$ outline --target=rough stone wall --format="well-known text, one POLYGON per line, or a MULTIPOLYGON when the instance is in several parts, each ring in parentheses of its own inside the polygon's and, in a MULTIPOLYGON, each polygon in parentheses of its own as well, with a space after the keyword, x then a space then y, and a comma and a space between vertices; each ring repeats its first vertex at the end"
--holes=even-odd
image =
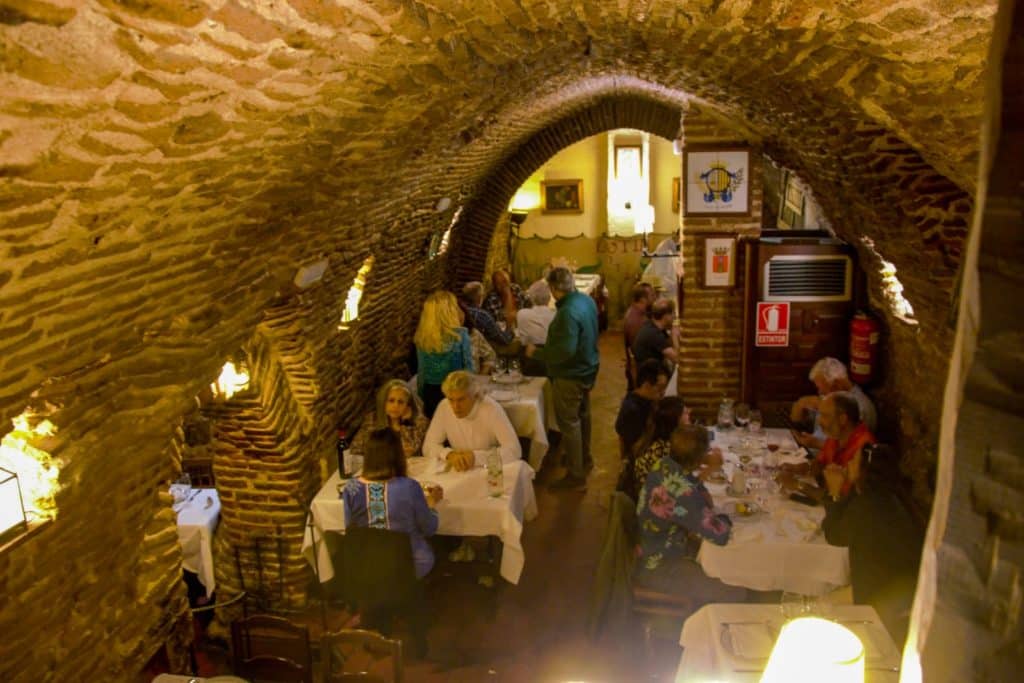
POLYGON ((672 139, 682 102, 696 96, 814 185, 843 237, 870 235, 905 275, 908 297, 933 314, 918 314, 929 343, 939 336, 973 183, 981 81, 995 0, 830 3, 720 2, 579 3, 567 0, 412 3, 382 0, 346 5, 296 0, 265 3, 248 0, 130 3, 107 0, 5 1, 0 12, 0 326, 0 430, 31 401, 50 402, 59 432, 52 452, 62 465, 57 521, 0 557, 4 642, 0 679, 69 680, 133 674, 176 626, 182 595, 141 605, 136 594, 138 567, 154 561, 152 586, 179 570, 165 541, 146 551, 146 534, 166 537, 165 501, 156 495, 173 472, 172 444, 177 426, 226 359, 250 343, 267 309, 291 301, 303 308, 302 322, 279 347, 298 346, 309 367, 284 368, 286 387, 305 386, 311 371, 321 394, 279 399, 308 409, 317 436, 362 412, 370 385, 399 365, 424 289, 482 271, 495 219, 459 223, 448 259, 425 261, 428 240, 449 225, 455 207, 472 205, 491 188, 489 179, 515 159, 531 170, 543 154, 517 153, 535 139, 558 151, 556 128, 602 100, 640 112, 649 131, 672 139), (325 292, 345 292, 369 252, 377 258, 360 323, 339 334, 340 305, 325 292), (322 284, 298 293, 290 283, 298 267, 322 257, 332 264, 322 284), (453 199, 452 211, 434 212, 441 197, 453 199), (95 505, 97 490, 115 515, 95 505))

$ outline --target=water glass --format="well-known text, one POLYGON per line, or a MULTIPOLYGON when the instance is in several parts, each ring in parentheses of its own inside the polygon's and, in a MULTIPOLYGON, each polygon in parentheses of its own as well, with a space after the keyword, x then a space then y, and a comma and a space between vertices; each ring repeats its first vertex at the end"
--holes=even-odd
POLYGON ((741 428, 746 427, 750 420, 750 407, 745 403, 740 403, 735 407, 734 414, 735 422, 736 426, 741 428))
POLYGON ((718 412, 718 428, 725 430, 729 429, 733 426, 734 416, 733 400, 726 398, 721 401, 718 412))
POLYGON ((810 612, 809 596, 791 591, 783 591, 781 599, 781 609, 784 619, 789 620, 809 616, 810 612))
POLYGON ((508 363, 508 370, 510 374, 517 375, 521 374, 521 364, 519 358, 509 358, 508 363))
POLYGON ((762 414, 760 410, 749 410, 749 428, 751 432, 759 433, 761 430, 763 425, 762 414))
POLYGON ((495 363, 495 371, 497 375, 505 374, 507 370, 507 362, 506 358, 502 356, 497 356, 495 363))

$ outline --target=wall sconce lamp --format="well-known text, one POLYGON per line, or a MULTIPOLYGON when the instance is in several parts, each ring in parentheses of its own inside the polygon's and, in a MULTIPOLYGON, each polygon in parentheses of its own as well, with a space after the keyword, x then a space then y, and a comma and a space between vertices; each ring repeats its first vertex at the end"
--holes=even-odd
POLYGON ((0 467, 0 544, 6 543, 11 538, 28 530, 28 522, 24 507, 19 478, 17 473, 0 467))
POLYGON ((865 654, 863 644, 853 632, 838 623, 815 617, 793 619, 784 625, 772 650, 760 683, 794 683, 828 681, 832 683, 864 683, 865 654))
POLYGON ((528 211, 516 209, 510 210, 510 221, 514 226, 519 227, 525 222, 528 217, 528 211))

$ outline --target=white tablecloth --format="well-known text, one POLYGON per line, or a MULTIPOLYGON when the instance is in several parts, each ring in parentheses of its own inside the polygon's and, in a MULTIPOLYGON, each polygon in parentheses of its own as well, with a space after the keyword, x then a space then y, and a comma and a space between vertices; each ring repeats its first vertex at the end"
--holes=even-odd
POLYGON ((215 590, 214 570, 212 548, 212 538, 219 520, 221 505, 217 491, 210 489, 193 489, 188 502, 175 505, 178 533, 183 555, 182 564, 183 568, 196 574, 210 596, 215 590))
MULTIPOLYGON (((722 681, 737 683, 758 681, 766 663, 763 659, 748 658, 737 656, 737 646, 725 629, 742 628, 758 629, 762 623, 770 626, 765 631, 768 640, 773 640, 783 621, 780 606, 763 604, 712 604, 702 608, 690 616, 684 624, 679 643, 684 648, 675 680, 679 683, 722 681)), ((831 617, 856 633, 865 647, 866 679, 869 683, 897 683, 900 674, 889 669, 899 667, 900 653, 872 607, 861 605, 835 605, 831 617)), ((749 654, 760 649, 755 647, 749 654)))
MULTIPOLYGON (((504 464, 504 496, 494 497, 487 496, 485 470, 479 467, 466 472, 432 473, 428 458, 412 458, 409 462, 409 477, 438 483, 444 490, 444 499, 437 507, 439 518, 439 534, 457 536, 497 536, 503 543, 500 575, 513 584, 518 583, 525 561, 521 540, 523 523, 537 517, 537 507, 533 486, 534 470, 524 461, 504 464)), ((318 568, 321 582, 330 580, 334 575, 329 553, 323 544, 323 531, 341 532, 345 529, 344 506, 337 489, 340 479, 336 470, 315 497, 311 506, 313 527, 307 526, 301 551, 313 567, 318 568), (313 547, 314 533, 318 551, 314 565, 313 547)))
POLYGON ((584 274, 578 273, 574 275, 574 283, 576 290, 589 296, 592 296, 596 290, 597 285, 600 278, 600 274, 584 274))
MULTIPOLYGON (((733 516, 734 528, 728 545, 720 546, 707 542, 703 543, 697 558, 706 574, 729 584, 762 591, 783 590, 818 596, 850 583, 848 548, 828 545, 819 529, 825 514, 824 507, 809 507, 780 496, 773 496, 774 507, 770 512, 748 518, 733 516)), ((722 449, 726 462, 725 469, 730 475, 738 460, 735 448, 744 434, 741 429, 717 431, 712 445, 722 449)), ((797 449, 787 429, 767 429, 768 442, 780 443, 781 451, 797 449)), ((737 500, 750 501, 765 493, 755 490, 740 498, 734 498, 709 485, 717 506, 725 506, 737 500)))
POLYGON ((540 469, 549 446, 547 430, 557 431, 548 379, 543 377, 527 377, 523 383, 512 385, 495 383, 485 376, 475 376, 475 380, 503 407, 517 435, 531 440, 527 459, 535 471, 540 469), (508 400, 497 400, 507 392, 516 392, 518 397, 508 400))

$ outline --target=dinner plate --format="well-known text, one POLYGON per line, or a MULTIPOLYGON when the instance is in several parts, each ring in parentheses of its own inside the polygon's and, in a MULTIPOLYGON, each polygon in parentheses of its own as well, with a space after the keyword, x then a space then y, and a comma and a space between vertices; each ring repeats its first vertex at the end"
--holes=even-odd
POLYGON ((489 392, 490 397, 499 402, 503 402, 515 400, 518 397, 516 391, 509 390, 497 389, 489 392))
POLYGON ((760 505, 755 502, 747 501, 726 501, 721 507, 728 515, 743 518, 753 517, 766 512, 760 505))
POLYGON ((520 373, 507 373, 501 374, 492 375, 492 381, 498 384, 518 384, 522 382, 526 379, 525 376, 520 373))
POLYGON ((742 667, 760 669, 766 665, 777 635, 773 626, 769 621, 727 622, 721 625, 720 641, 725 651, 742 667))

